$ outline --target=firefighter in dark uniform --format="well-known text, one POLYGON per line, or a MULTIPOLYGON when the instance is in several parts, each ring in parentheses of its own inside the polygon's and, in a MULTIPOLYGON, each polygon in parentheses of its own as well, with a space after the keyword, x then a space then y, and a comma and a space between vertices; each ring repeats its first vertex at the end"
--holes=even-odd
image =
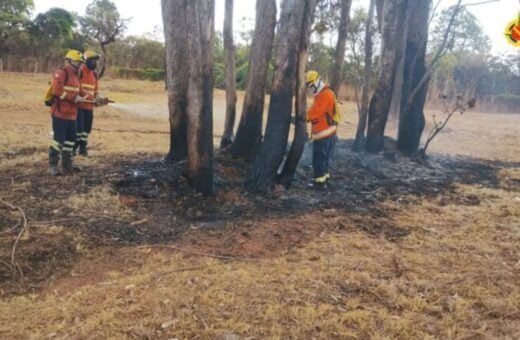
POLYGON ((49 149, 49 171, 52 176, 63 174, 58 166, 61 155, 63 173, 70 173, 81 169, 73 165, 73 150, 76 140, 76 121, 78 106, 81 101, 93 99, 80 88, 80 82, 78 76, 78 71, 82 61, 82 56, 81 52, 74 50, 69 50, 65 57, 65 67, 59 69, 54 72, 51 89, 52 89, 52 99, 51 112, 53 132, 53 140, 49 149))
POLYGON ((79 147, 79 155, 88 156, 87 146, 88 146, 89 135, 92 129, 93 119, 93 111, 95 105, 102 105, 103 98, 99 97, 98 92, 98 79, 96 71, 99 56, 96 52, 88 50, 84 52, 83 56, 84 64, 80 65, 79 77, 82 89, 95 100, 93 101, 84 101, 79 103, 79 106, 77 120, 77 138, 76 147, 79 147))

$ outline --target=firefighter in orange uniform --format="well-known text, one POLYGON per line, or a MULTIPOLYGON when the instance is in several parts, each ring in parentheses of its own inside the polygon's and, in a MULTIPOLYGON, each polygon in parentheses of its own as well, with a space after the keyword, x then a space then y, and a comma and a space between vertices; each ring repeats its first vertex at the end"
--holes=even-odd
POLYGON ((336 99, 334 92, 325 84, 316 71, 307 71, 307 87, 314 97, 313 105, 309 110, 307 116, 307 121, 311 122, 312 126, 313 154, 313 171, 314 175, 309 187, 326 187, 327 183, 330 178, 329 165, 337 139, 336 133, 338 125, 334 122, 333 115, 335 111, 336 99))
MULTIPOLYGON (((99 102, 103 99, 98 96, 98 79, 96 71, 99 56, 95 51, 84 51, 83 57, 84 63, 80 67, 79 76, 81 87, 90 97, 94 98, 94 101, 99 102)), ((88 156, 88 152, 87 150, 89 135, 92 129, 93 119, 93 112, 95 104, 96 103, 84 101, 85 102, 80 102, 77 117, 77 140, 75 148, 79 146, 79 155, 88 156)))
POLYGON ((52 101, 51 110, 53 133, 53 140, 49 149, 49 173, 54 176, 62 174, 58 166, 61 155, 63 173, 70 173, 74 171, 82 170, 77 167, 73 166, 73 159, 72 154, 76 139, 76 120, 78 105, 80 101, 89 99, 88 95, 80 89, 80 82, 77 75, 79 67, 82 62, 82 55, 79 51, 73 50, 69 50, 65 57, 65 67, 61 68, 54 72, 52 83, 52 101))

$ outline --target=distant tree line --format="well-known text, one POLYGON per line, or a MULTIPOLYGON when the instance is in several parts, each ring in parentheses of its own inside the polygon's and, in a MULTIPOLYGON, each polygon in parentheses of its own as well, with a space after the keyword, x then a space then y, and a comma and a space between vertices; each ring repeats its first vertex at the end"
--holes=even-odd
MULTIPOLYGON (((29 72, 49 72, 61 64, 63 56, 68 49, 95 49, 104 56, 102 66, 110 65, 106 72, 115 77, 163 81, 165 77, 165 44, 149 36, 124 36, 128 20, 121 18, 115 5, 109 0, 94 0, 87 6, 84 17, 60 8, 52 8, 31 18, 31 13, 34 7, 32 0, 3 0, 0 4, 0 71, 29 72)), ((476 17, 464 7, 460 7, 451 28, 444 52, 432 73, 427 100, 428 105, 438 105, 441 98, 453 99, 460 95, 477 98, 477 104, 482 110, 512 112, 520 108, 520 56, 512 50, 510 55, 490 56, 490 43, 476 17)), ((368 14, 366 7, 351 8, 351 1, 319 0, 317 5, 308 52, 309 56, 309 68, 318 70, 337 91, 342 100, 361 101, 361 87, 366 69, 365 50, 365 37, 368 14), (336 45, 341 42, 340 35, 345 35, 344 45, 336 45)), ((253 30, 237 30, 236 34, 242 38, 234 42, 236 89, 246 90, 253 30)), ((456 5, 436 15, 429 29, 429 38, 426 60, 431 59, 441 43, 456 5)), ((225 52, 223 35, 218 29, 214 38, 214 86, 219 89, 226 89, 225 52)), ((370 78, 375 79, 380 69, 381 35, 379 23, 372 21, 370 29, 373 33, 374 55, 370 69, 370 78)), ((272 59, 268 66, 267 78, 272 79, 274 72, 272 59)), ((267 81, 266 88, 269 92, 271 82, 267 81)), ((375 84, 370 84, 370 91, 374 90, 375 84)))

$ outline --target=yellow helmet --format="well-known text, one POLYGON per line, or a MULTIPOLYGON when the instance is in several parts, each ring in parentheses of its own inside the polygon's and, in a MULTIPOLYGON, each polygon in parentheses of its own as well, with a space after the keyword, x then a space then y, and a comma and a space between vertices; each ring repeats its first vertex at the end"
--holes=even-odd
POLYGON ((84 60, 91 59, 99 59, 99 55, 94 51, 90 50, 88 50, 84 52, 83 56, 84 60))
POLYGON ((82 60, 82 53, 76 50, 69 50, 64 58, 73 61, 77 61, 81 62, 82 60))
POLYGON ((306 82, 308 86, 316 82, 319 78, 319 74, 317 71, 311 70, 307 72, 306 82))

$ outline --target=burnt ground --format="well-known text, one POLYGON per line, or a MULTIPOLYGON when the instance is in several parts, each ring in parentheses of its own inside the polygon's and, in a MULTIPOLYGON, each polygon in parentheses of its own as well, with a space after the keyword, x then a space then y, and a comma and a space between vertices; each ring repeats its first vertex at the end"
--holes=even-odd
MULTIPOLYGON (((520 191, 520 183, 513 181, 503 184, 498 177, 499 170, 520 167, 519 163, 496 162, 466 157, 435 156, 426 161, 412 160, 399 155, 392 140, 380 155, 361 155, 350 152, 351 140, 341 140, 338 144, 333 166, 331 186, 326 190, 310 190, 305 187, 311 174, 309 149, 303 155, 295 182, 289 191, 277 186, 270 195, 249 194, 242 185, 249 165, 222 153, 216 155, 216 196, 204 197, 193 192, 182 175, 182 169, 162 162, 159 154, 143 154, 131 159, 117 155, 109 159, 96 159, 96 164, 75 175, 52 178, 46 174, 46 164, 36 164, 28 169, 22 165, 0 173, 3 201, 21 208, 27 219, 29 232, 20 234, 23 221, 20 211, 0 204, 0 295, 20 294, 41 289, 50 280, 66 273, 86 248, 92 250, 108 246, 177 244, 197 252, 212 248, 212 254, 247 257, 272 256, 299 246, 328 229, 348 231, 354 229, 396 242, 410 233, 392 221, 393 210, 382 205, 386 201, 398 202, 403 207, 426 197, 437 204, 480 205, 480 197, 456 193, 456 184, 476 184, 487 187, 507 186, 508 190, 520 191), (110 199, 105 206, 74 206, 68 203, 75 197, 87 195, 99 187, 107 189, 108 195, 117 200, 117 210, 110 199), (281 220, 294 220, 297 225, 305 214, 322 214, 324 222, 318 225, 303 225, 289 228, 276 223, 281 220)), ((42 151, 37 149, 22 149, 1 156, 14 158, 42 151)))

